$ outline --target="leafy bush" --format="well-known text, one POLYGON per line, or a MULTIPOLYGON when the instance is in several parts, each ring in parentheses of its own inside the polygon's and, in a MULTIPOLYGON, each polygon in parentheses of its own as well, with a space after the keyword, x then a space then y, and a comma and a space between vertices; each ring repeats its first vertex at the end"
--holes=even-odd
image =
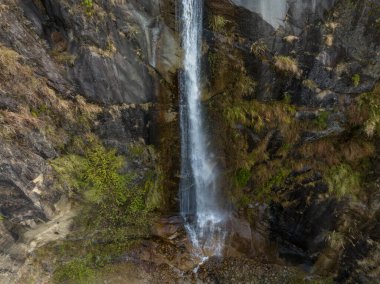
POLYGON ((222 16, 220 15, 215 15, 211 17, 210 22, 210 28, 215 32, 222 33, 229 21, 222 16))
POLYGON ((341 164, 331 168, 326 174, 325 178, 329 187, 329 192, 338 198, 341 198, 345 196, 349 196, 353 197, 359 192, 361 187, 361 183, 360 174, 352 169, 348 164, 341 164))
POLYGON ((92 9, 93 7, 93 0, 83 0, 82 3, 82 5, 89 9, 92 9))
POLYGON ((121 173, 124 166, 124 157, 116 155, 116 150, 107 150, 100 143, 92 142, 92 144, 85 149, 85 153, 83 157, 76 155, 69 155, 58 158, 51 163, 57 173, 59 173, 61 182, 70 188, 70 192, 80 193, 84 196, 89 205, 88 211, 97 212, 91 218, 90 223, 102 228, 110 228, 127 225, 140 225, 146 221, 146 215, 149 210, 146 205, 146 200, 149 189, 143 182, 141 183, 133 172, 125 173, 121 173))
POLYGON ((351 79, 354 86, 357 87, 360 85, 361 79, 360 74, 354 74, 351 79))
POLYGON ((373 93, 367 93, 363 94, 358 98, 358 102, 360 110, 367 116, 367 118, 364 124, 364 128, 367 135, 371 137, 376 133, 379 134, 380 132, 380 92, 375 90, 373 93))
POLYGON ((57 268, 54 272, 53 278, 56 283, 72 283, 81 284, 94 283, 95 277, 95 272, 89 265, 87 259, 75 258, 69 262, 57 268))
POLYGON ((93 13, 94 8, 93 1, 94 0, 83 0, 82 2, 82 6, 84 6, 86 14, 89 16, 91 16, 93 13))
POLYGON ((239 187, 245 187, 248 182, 251 176, 251 172, 250 170, 245 168, 240 168, 236 173, 235 178, 236 182, 239 187))
POLYGON ((250 51, 254 56, 262 60, 264 60, 266 57, 267 52, 268 54, 268 47, 264 41, 262 40, 261 40, 254 42, 251 46, 250 51))
POLYGON ((226 120, 229 124, 234 125, 237 123, 241 123, 245 126, 254 128, 257 131, 263 130, 265 126, 270 127, 276 127, 280 125, 289 124, 293 121, 295 110, 294 106, 291 105, 286 102, 281 102, 279 101, 268 103, 261 102, 254 100, 250 101, 240 101, 237 103, 232 103, 225 107, 223 113, 226 120))
POLYGON ((323 111, 319 113, 318 116, 314 121, 315 125, 320 129, 326 129, 328 125, 329 113, 330 112, 324 111, 323 111))
POLYGON ((280 186, 284 183, 286 179, 289 175, 291 171, 290 170, 285 168, 282 168, 273 176, 269 180, 263 187, 259 189, 257 195, 260 199, 264 200, 268 200, 270 198, 272 189, 280 186))

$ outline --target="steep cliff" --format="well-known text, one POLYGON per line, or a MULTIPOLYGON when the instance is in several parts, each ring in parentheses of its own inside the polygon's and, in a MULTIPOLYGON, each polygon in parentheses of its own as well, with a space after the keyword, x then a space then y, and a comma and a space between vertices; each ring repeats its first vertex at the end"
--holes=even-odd
POLYGON ((205 32, 207 51, 204 60, 209 75, 205 85, 209 101, 210 123, 219 125, 213 131, 221 149, 221 156, 231 183, 231 195, 240 216, 250 221, 252 228, 251 253, 271 258, 279 257, 289 263, 301 264, 310 271, 326 274, 335 273, 337 282, 370 282, 378 280, 378 236, 379 172, 378 123, 379 89, 379 3, 374 1, 284 1, 276 6, 270 1, 206 1, 208 26, 205 32))
POLYGON ((76 1, 72 0, 3 0, 0 7, 0 283, 51 282, 108 280, 113 283, 129 281, 154 283, 192 281, 211 283, 251 282, 255 283, 306 282, 310 279, 324 283, 328 280, 343 283, 375 283, 379 280, 380 238, 380 2, 376 0, 265 1, 223 0, 205 0, 202 76, 204 102, 208 112, 208 125, 225 183, 222 189, 233 204, 234 218, 224 260, 209 259, 194 276, 191 272, 199 260, 193 257, 180 220, 176 215, 179 174, 178 76, 182 53, 177 33, 176 2, 169 0, 76 1))
POLYGON ((154 1, 121 1, 117 3, 106 1, 86 5, 80 1, 2 1, 0 8, 0 52, 1 76, 0 95, 1 140, 0 203, 1 282, 7 283, 20 277, 22 273, 17 273, 28 255, 37 247, 66 237, 79 202, 68 198, 72 189, 69 183, 61 183, 59 174, 52 166, 56 159, 74 154, 83 155, 84 146, 76 147, 78 142, 87 144, 91 136, 110 148, 116 148, 119 155, 128 155, 126 168, 136 169, 143 178, 149 166, 148 162, 132 162, 133 149, 143 148, 159 139, 159 132, 153 128, 156 115, 160 108, 156 106, 159 99, 161 81, 169 85, 178 65, 178 44, 173 30, 168 27, 161 17, 166 14, 173 18, 174 10, 169 3, 154 1))

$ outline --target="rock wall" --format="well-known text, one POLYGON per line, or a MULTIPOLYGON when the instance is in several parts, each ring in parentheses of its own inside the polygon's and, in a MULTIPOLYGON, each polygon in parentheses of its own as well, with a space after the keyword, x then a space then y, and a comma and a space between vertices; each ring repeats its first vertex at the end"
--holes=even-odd
POLYGON ((226 174, 231 177, 231 195, 238 213, 251 222, 253 244, 249 253, 302 265, 312 272, 335 275, 335 281, 371 283, 379 275, 367 264, 376 262, 377 249, 372 253, 365 249, 364 238, 374 248, 378 246, 374 239, 372 226, 379 221, 373 217, 377 214, 378 178, 378 134, 365 132, 368 117, 359 111, 364 105, 363 97, 372 98, 377 101, 380 66, 378 60, 380 31, 377 23, 380 17, 378 1, 283 1, 271 10, 266 6, 268 1, 209 1, 205 2, 207 15, 205 33, 207 47, 204 62, 209 76, 204 85, 209 99, 210 123, 219 130, 212 130, 221 148, 222 162, 227 166, 226 174), (343 182, 341 175, 347 170, 347 176, 361 176, 350 187, 353 192, 337 196, 343 182), (352 241, 363 249, 356 250, 348 244, 352 241), (353 122, 351 115, 355 116, 360 122, 353 122), (368 225, 360 227, 359 223, 368 225))
MULTIPOLYGON (((75 209, 66 209, 74 205, 65 196, 67 189, 58 182, 57 175, 51 166, 50 161, 72 151, 74 141, 93 135, 102 140, 107 147, 117 149, 119 154, 127 155, 129 151, 128 145, 134 143, 159 145, 159 132, 153 128, 160 113, 159 101, 161 94, 161 85, 175 84, 175 76, 180 54, 173 26, 174 8, 172 1, 95 1, 92 7, 87 7, 79 1, 9 1, 0 3, 0 79, 0 228, 0 283, 10 283, 20 277, 17 273, 26 258, 34 249, 52 240, 63 239, 67 235, 75 209), (58 226, 48 220, 67 218, 58 226)), ((132 166, 145 168, 144 164, 132 166)))

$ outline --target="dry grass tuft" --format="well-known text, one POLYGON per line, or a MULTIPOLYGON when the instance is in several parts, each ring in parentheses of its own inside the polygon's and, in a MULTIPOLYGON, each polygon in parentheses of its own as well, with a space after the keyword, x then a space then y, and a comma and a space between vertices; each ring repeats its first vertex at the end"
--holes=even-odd
POLYGON ((299 67, 297 60, 288 56, 275 56, 274 59, 274 66, 276 70, 282 73, 292 75, 297 77, 301 76, 302 72, 299 67))
POLYGON ((0 46, 0 68, 2 71, 0 74, 3 73, 7 73, 11 75, 17 74, 16 73, 19 66, 18 59, 22 58, 21 57, 17 52, 1 45, 0 46))

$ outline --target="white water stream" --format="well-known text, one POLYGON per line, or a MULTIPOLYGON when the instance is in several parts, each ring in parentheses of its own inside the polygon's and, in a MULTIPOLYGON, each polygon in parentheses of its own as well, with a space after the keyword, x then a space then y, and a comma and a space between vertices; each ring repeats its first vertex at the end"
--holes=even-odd
POLYGON ((223 229, 224 215, 220 207, 218 180, 218 174, 214 157, 209 146, 209 140, 206 134, 201 97, 201 84, 200 80, 201 66, 203 0, 181 0, 180 14, 182 47, 184 52, 183 63, 183 71, 180 77, 181 94, 180 107, 181 147, 181 168, 180 201, 181 213, 187 224, 187 230, 194 246, 198 251, 199 255, 221 255, 225 233, 223 229))

